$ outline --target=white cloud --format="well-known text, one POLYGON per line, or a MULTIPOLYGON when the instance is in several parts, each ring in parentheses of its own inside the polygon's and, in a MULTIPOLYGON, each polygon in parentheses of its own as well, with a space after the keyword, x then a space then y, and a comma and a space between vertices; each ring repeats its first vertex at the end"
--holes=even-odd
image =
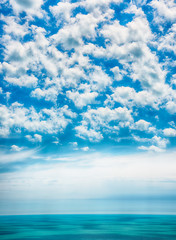
POLYGON ((176 112, 176 103, 173 101, 168 101, 166 104, 166 108, 169 113, 171 114, 175 114, 176 112))
POLYGON ((166 72, 164 71, 155 54, 151 52, 150 47, 149 49, 148 44, 152 42, 154 38, 147 20, 145 17, 138 16, 134 18, 131 22, 127 23, 126 26, 121 25, 117 20, 112 23, 104 25, 102 31, 101 29, 101 34, 108 40, 106 46, 106 50, 103 57, 107 57, 116 59, 132 73, 130 75, 133 81, 139 80, 141 84, 143 89, 151 90, 155 94, 162 94, 163 87, 160 87, 161 84, 164 84, 166 72))
POLYGON ((36 16, 40 18, 44 17, 43 16, 44 11, 41 9, 42 3, 43 5, 43 0, 36 0, 38 1, 34 0, 10 0, 10 4, 11 4, 15 13, 18 14, 22 12, 26 12, 27 14, 32 16, 36 16))
MULTIPOLYGON (((79 155, 70 156, 56 160, 54 164, 37 164, 27 167, 22 171, 5 173, 0 183, 0 188, 3 193, 10 197, 15 196, 19 199, 28 199, 31 195, 36 199, 41 199, 41 196, 50 199, 73 199, 108 198, 114 196, 119 196, 130 195, 134 196, 139 193, 162 195, 167 195, 172 194, 176 186, 171 184, 176 181, 176 171, 175 152, 156 153, 152 151, 151 153, 129 154, 118 156, 102 153, 96 153, 90 154, 86 153, 79 155), (148 190, 146 191, 146 185, 148 190)), ((32 155, 29 154, 22 158, 22 152, 16 153, 15 157, 11 155, 6 156, 7 159, 25 160, 32 155)), ((5 156, 3 156, 3 162, 5 162, 5 156)))
POLYGON ((125 108, 118 107, 120 108, 111 109, 107 107, 104 108, 102 107, 95 109, 90 109, 86 112, 83 115, 83 119, 89 123, 91 124, 91 126, 95 128, 100 128, 98 127, 102 126, 106 127, 111 121, 116 121, 116 125, 118 125, 119 122, 129 122, 133 121, 133 119, 131 115, 131 111, 124 107, 125 108))
POLYGON ((157 145, 159 147, 165 149, 168 143, 169 143, 168 139, 162 138, 160 136, 158 137, 159 136, 154 136, 151 140, 152 143, 157 145))
POLYGON ((165 150, 156 146, 152 145, 148 147, 144 146, 137 147, 139 148, 137 149, 148 151, 156 152, 161 153, 159 152, 164 152, 165 150))
POLYGON ((167 34, 161 37, 160 37, 158 45, 158 50, 163 51, 165 51, 174 52, 172 53, 176 54, 176 45, 175 41, 176 35, 176 24, 173 24, 169 30, 168 30, 167 34))
POLYGON ((60 143, 59 138, 55 137, 54 136, 55 141, 51 142, 57 145, 60 143))
POLYGON ((49 8, 54 17, 56 18, 58 23, 63 23, 61 22, 65 21, 69 22, 71 19, 70 19, 72 14, 72 10, 78 6, 80 4, 76 3, 72 3, 65 1, 63 2, 58 2, 57 5, 53 6, 50 6, 49 8))
POLYGON ((28 76, 29 75, 24 75, 18 78, 14 77, 6 77, 4 78, 8 83, 22 87, 35 87, 37 85, 38 81, 38 80, 34 75, 28 76))
POLYGON ((101 31, 101 32, 105 37, 110 39, 112 42, 117 44, 118 45, 126 43, 139 42, 146 42, 151 39, 152 39, 152 33, 149 26, 148 22, 145 18, 137 17, 135 18, 125 26, 122 25, 116 20, 111 24, 104 25, 102 30, 101 31))
POLYGON ((42 142, 42 136, 38 134, 34 134, 33 136, 29 135, 24 136, 28 139, 28 141, 35 142, 42 142))
POLYGON ((85 7, 87 9, 91 11, 96 10, 98 9, 96 8, 103 8, 108 7, 108 5, 112 3, 121 4, 119 3, 123 2, 123 0, 85 0, 81 2, 81 5, 85 7))
POLYGON ((140 120, 136 122, 135 121, 134 127, 136 130, 145 131, 149 131, 149 127, 151 124, 151 123, 146 121, 142 119, 140 120))
POLYGON ((14 146, 10 149, 13 151, 3 152, 1 150, 0 155, 1 155, 0 162, 1 164, 16 163, 20 162, 24 162, 29 159, 33 158, 38 150, 36 149, 28 150, 24 150, 15 145, 12 145, 14 146))
POLYGON ((12 151, 18 152, 24 149, 22 148, 24 147, 20 147, 16 145, 12 145, 11 148, 12 151))
POLYGON ((24 24, 23 25, 19 23, 20 21, 21 20, 17 17, 7 16, 1 15, 1 20, 5 22, 5 25, 3 27, 4 32, 7 34, 12 34, 14 36, 20 37, 24 37, 25 35, 29 33, 29 27, 27 22, 24 24))
POLYGON ((67 91, 67 97, 71 99, 77 107, 82 108, 82 107, 95 102, 95 99, 98 95, 98 93, 96 92, 85 91, 84 93, 79 93, 78 91, 72 92, 74 91, 67 91))
POLYGON ((152 0, 150 4, 152 7, 156 9, 159 16, 171 21, 172 21, 176 20, 176 4, 174 0, 152 0))
POLYGON ((87 129, 89 128, 85 125, 82 125, 75 127, 76 133, 77 131, 77 136, 83 139, 87 139, 88 137, 89 141, 94 142, 98 142, 102 140, 103 139, 103 135, 101 134, 102 133, 93 129, 87 129))
POLYGON ((114 74, 114 79, 118 81, 121 81, 122 80, 124 75, 128 73, 127 72, 123 70, 120 70, 119 67, 115 66, 117 67, 111 68, 111 70, 114 74))
POLYGON ((29 109, 25 108, 22 104, 17 103, 13 103, 8 109, 5 105, 0 105, 0 113, 1 132, 2 135, 7 135, 9 134, 11 129, 24 129, 31 132, 37 132, 35 131, 42 132, 51 134, 53 133, 62 132, 71 121, 71 119, 76 117, 76 114, 71 111, 66 104, 64 107, 60 108, 55 108, 45 109, 47 108, 42 109, 38 112, 33 108, 35 107, 30 107, 29 109))
POLYGON ((176 137, 176 130, 172 128, 167 128, 163 130, 163 132, 166 137, 176 137))
POLYGON ((81 148, 81 149, 86 152, 87 151, 89 150, 89 147, 85 147, 81 148))
POLYGON ((134 88, 130 87, 126 87, 122 86, 123 87, 118 87, 114 89, 111 90, 113 90, 113 94, 108 96, 108 98, 105 102, 106 104, 111 103, 113 106, 115 102, 116 102, 120 103, 125 106, 132 107, 136 106, 139 107, 150 106, 156 109, 158 109, 158 105, 160 105, 162 101, 162 99, 154 95, 152 92, 145 90, 137 92, 136 91, 134 88))
POLYGON ((89 140, 93 142, 95 141, 99 141, 103 139, 103 133, 109 130, 112 132, 114 130, 118 130, 115 128, 124 127, 129 127, 131 123, 132 125, 133 119, 131 115, 131 110, 126 109, 128 108, 124 108, 118 107, 120 108, 111 109, 107 107, 104 108, 102 107, 95 109, 88 109, 88 111, 82 114, 83 118, 82 122, 82 125, 75 127, 75 128, 77 132, 77 136, 84 139, 88 138, 89 140), (113 122, 114 127, 109 124, 113 122))
POLYGON ((62 44, 63 48, 67 50, 71 50, 72 48, 76 48, 83 44, 83 37, 88 38, 88 39, 93 38, 96 36, 96 32, 95 28, 97 27, 97 23, 101 20, 101 15, 99 18, 95 18, 92 14, 77 14, 75 18, 72 18, 72 22, 67 25, 66 25, 61 29, 59 30, 57 34, 53 35, 51 38, 54 42, 56 44, 62 44))
POLYGON ((70 142, 70 143, 73 147, 74 150, 78 150, 79 148, 78 147, 78 143, 76 142, 70 142))
POLYGON ((90 71, 88 82, 89 80, 91 84, 93 90, 100 91, 102 90, 112 83, 112 79, 101 69, 102 68, 98 66, 94 66, 94 69, 91 69, 94 71, 90 71))
POLYGON ((54 87, 50 87, 52 88, 44 89, 37 88, 31 92, 31 96, 36 98, 38 99, 42 99, 43 97, 46 101, 50 101, 55 102, 57 101, 58 92, 56 88, 54 87))

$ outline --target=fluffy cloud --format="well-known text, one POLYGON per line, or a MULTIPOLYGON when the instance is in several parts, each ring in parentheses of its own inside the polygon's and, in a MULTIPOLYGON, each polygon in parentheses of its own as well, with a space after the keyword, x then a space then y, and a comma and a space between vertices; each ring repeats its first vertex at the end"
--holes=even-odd
POLYGON ((69 22, 72 14, 72 10, 78 6, 78 3, 71 3, 66 1, 64 2, 58 2, 57 5, 53 6, 50 6, 50 10, 54 17, 56 18, 58 23, 63 23, 61 22, 65 21, 69 22))
POLYGON ((166 137, 176 137, 176 130, 172 128, 167 128, 163 130, 163 132, 166 137))
POLYGON ((135 129, 142 131, 146 131, 149 130, 149 126, 152 124, 146 121, 141 119, 142 120, 137 121, 134 125, 135 129))
POLYGON ((20 18, 16 17, 9 16, 9 17, 2 15, 1 16, 1 20, 5 22, 5 25, 3 27, 4 32, 8 35, 11 35, 17 37, 22 37, 22 38, 27 34, 29 33, 29 28, 28 23, 22 24, 20 24, 20 18))
POLYGON ((75 92, 67 91, 67 95, 72 101, 73 99, 74 104, 78 107, 82 108, 82 107, 95 102, 95 98, 99 95, 98 94, 97 92, 84 91, 86 92, 80 94, 79 92, 75 92))
MULTIPOLYGON (((3 105, 0 106, 0 112, 2 117, 0 118, 1 128, 1 134, 4 135, 8 135, 9 134, 11 129, 16 130, 20 129, 24 129, 28 131, 33 132, 37 131, 51 134, 53 133, 62 132, 66 127, 71 120, 73 118, 77 116, 72 111, 68 109, 68 106, 65 106, 59 109, 53 109, 55 108, 47 109, 42 109, 38 112, 33 108, 35 107, 30 107, 29 109, 25 108, 22 104, 17 103, 13 103, 9 108, 3 105)), ((39 139, 37 134, 36 136, 34 136, 35 139, 39 139)))
POLYGON ((171 21, 172 21, 176 20, 176 13, 175 15, 176 9, 176 4, 174 0, 152 0, 150 4, 151 6, 157 10, 157 13, 159 16, 171 21))
POLYGON ((77 14, 77 16, 71 20, 73 21, 68 25, 64 26, 61 30, 59 30, 57 34, 53 35, 52 38, 54 40, 55 44, 62 44, 62 45, 66 50, 70 50, 70 49, 79 47, 83 42, 82 38, 84 37, 90 39, 90 38, 94 38, 96 36, 96 32, 95 28, 97 27, 97 23, 102 19, 96 18, 91 14, 83 15, 85 14, 77 14))
POLYGON ((77 131, 77 136, 83 139, 89 139, 89 141, 94 142, 98 142, 102 140, 103 139, 103 135, 98 131, 96 131, 93 129, 87 129, 89 128, 85 125, 81 125, 76 127, 75 126, 76 133, 77 131))
POLYGON ((36 16, 40 18, 43 16, 43 12, 41 8, 42 4, 43 4, 43 0, 36 0, 38 1, 32 0, 10 0, 10 4, 11 4, 15 13, 18 14, 22 12, 26 12, 27 14, 32 16, 36 16))
POLYGON ((31 92, 31 96, 36 98, 38 99, 42 99, 43 97, 46 101, 50 101, 55 102, 57 101, 58 92, 56 88, 52 87, 51 88, 45 89, 36 88, 36 89, 31 92))
POLYGON ((89 149, 89 147, 85 147, 81 148, 83 151, 87 152, 89 149))
POLYGON ((134 81, 138 80, 141 84, 144 89, 150 89, 157 93, 158 84, 164 83, 165 79, 165 72, 162 67, 158 62, 157 57, 151 51, 148 46, 148 43, 153 40, 153 35, 151 31, 147 20, 143 17, 137 17, 132 21, 125 26, 120 25, 119 21, 116 21, 112 24, 105 25, 101 31, 102 35, 109 40, 106 47, 106 51, 105 55, 110 57, 119 59, 120 63, 124 65, 128 66, 131 72, 131 77, 134 81))
POLYGON ((117 66, 113 68, 111 68, 111 70, 114 74, 114 79, 118 81, 120 81, 124 78, 123 77, 127 72, 123 70, 120 70, 118 66, 117 66))
POLYGON ((24 147, 20 147, 16 145, 12 145, 11 148, 12 151, 18 152, 24 149, 22 148, 24 147))
POLYGON ((118 87, 114 89, 113 90, 113 94, 108 98, 106 102, 111 102, 111 104, 114 104, 116 102, 123 104, 122 105, 130 107, 137 106, 139 107, 150 106, 157 109, 159 104, 161 103, 161 99, 156 96, 150 92, 145 90, 137 92, 136 92, 134 88, 129 87, 125 87, 121 86, 123 87, 118 87))
POLYGON ((174 52, 172 53, 176 54, 176 45, 175 41, 176 35, 176 24, 173 24, 169 30, 168 31, 166 35, 162 36, 159 40, 158 50, 163 51, 174 52))
POLYGON ((37 84, 38 80, 35 76, 31 75, 32 76, 24 75, 18 78, 14 77, 5 77, 5 79, 8 83, 22 87, 24 86, 27 87, 35 87, 37 84))
POLYGON ((99 128, 100 126, 104 126, 108 125, 111 121, 115 121, 117 125, 120 122, 126 122, 127 124, 134 120, 133 119, 131 115, 131 111, 126 108, 121 108, 121 107, 113 109, 111 109, 107 107, 103 108, 104 107, 101 107, 97 109, 91 109, 84 113, 83 118, 95 128, 99 128))
POLYGON ((42 142, 42 136, 38 134, 34 134, 33 136, 29 135, 26 135, 27 140, 33 142, 42 142))
MULTIPOLYGON (((37 141, 33 132, 54 134, 58 132, 62 132, 77 114, 67 106, 71 107, 80 115, 72 127, 78 137, 95 142, 101 141, 106 136, 110 139, 128 139, 129 136, 120 136, 124 127, 138 138, 137 134, 142 135, 143 142, 162 149, 166 148, 167 142, 162 136, 170 137, 166 132, 159 130, 156 122, 153 118, 149 119, 147 114, 144 110, 142 116, 138 115, 142 108, 152 111, 159 116, 158 112, 164 109, 171 115, 176 113, 176 102, 174 80, 174 76, 170 79, 165 78, 171 67, 169 58, 164 60, 159 54, 163 52, 175 53, 175 23, 161 35, 155 30, 154 23, 148 21, 148 14, 146 9, 142 10, 146 1, 134 1, 128 4, 120 0, 87 0, 75 2, 67 1, 61 1, 54 5, 49 6, 48 17, 44 10, 48 11, 43 0, 38 1, 30 0, 9 0, 14 12, 14 16, 0 16, 4 23, 2 36, 3 52, 3 61, 0 67, 3 80, 3 95, 4 101, 9 101, 8 106, 1 105, 2 114, 0 132, 1 136, 6 137, 12 132, 27 131, 28 140, 33 142, 37 141), (18 96, 14 97, 13 91, 15 87, 19 87, 17 91, 22 92, 26 86, 29 96, 29 101, 35 105, 31 108, 29 102, 22 105, 11 103, 15 101, 19 101, 18 96), (120 3, 124 9, 118 8, 121 14, 117 16, 116 9, 120 3), (36 16, 42 23, 39 28, 36 16), (12 98, 5 97, 9 92, 12 98), (151 141, 146 139, 150 133, 151 141), (22 12, 25 18, 19 17, 22 12), (45 18, 40 18, 45 15, 45 18)), ((149 7, 155 9, 154 18, 158 17, 165 18, 170 14, 170 19, 174 20, 172 12, 176 4, 172 1, 163 1, 152 0, 149 7)))
POLYGON ((77 135, 82 138, 84 139, 88 138, 91 141, 101 141, 99 140, 103 139, 103 135, 100 133, 100 129, 101 131, 106 133, 107 130, 113 131, 113 127, 112 128, 111 123, 115 124, 116 126, 114 129, 120 127, 125 127, 130 125, 133 121, 133 119, 131 115, 131 111, 126 108, 124 108, 118 107, 120 108, 111 109, 107 107, 103 108, 104 107, 101 107, 97 109, 90 109, 86 112, 83 114, 83 118, 82 125, 76 127, 77 135), (88 127, 91 126, 91 128, 88 127))
POLYGON ((149 151, 156 152, 161 153, 159 152, 164 152, 164 150, 156 146, 152 145, 148 147, 144 146, 140 146, 139 148, 140 150, 149 151))
MULTIPOLYGON (((164 152, 168 143, 169 143, 168 139, 162 138, 160 136, 156 136, 156 135, 150 139, 145 139, 145 141, 143 141, 143 142, 147 142, 153 145, 149 146, 143 146, 137 147, 141 150, 149 151, 160 152, 164 152)), ((142 142, 141 140, 139 139, 137 139, 137 141, 141 141, 142 142)))
POLYGON ((172 101, 168 101, 166 104, 166 108, 169 113, 171 114, 175 114, 176 112, 176 102, 172 101))
POLYGON ((83 0, 81 3, 81 5, 90 10, 94 10, 92 9, 99 7, 103 7, 107 6, 112 3, 120 4, 122 1, 123 0, 83 0))

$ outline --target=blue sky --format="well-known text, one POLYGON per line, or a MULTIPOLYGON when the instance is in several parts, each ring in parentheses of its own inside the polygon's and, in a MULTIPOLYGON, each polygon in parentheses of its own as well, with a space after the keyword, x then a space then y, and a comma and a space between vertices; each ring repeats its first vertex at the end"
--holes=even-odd
POLYGON ((48 198, 52 196, 56 198, 112 198, 124 195, 174 195, 176 176, 174 159, 175 155, 176 135, 176 42, 176 5, 174 0, 136 0, 132 1, 114 0, 51 1, 43 0, 0 0, 1 6, 0 20, 1 24, 0 73, 1 78, 0 87, 0 176, 1 180, 0 189, 2 198, 48 198))

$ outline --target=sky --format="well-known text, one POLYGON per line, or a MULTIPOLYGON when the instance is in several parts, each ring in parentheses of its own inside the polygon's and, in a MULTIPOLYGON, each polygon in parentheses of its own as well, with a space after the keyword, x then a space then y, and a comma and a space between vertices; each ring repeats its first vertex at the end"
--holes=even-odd
POLYGON ((59 1, 53 0, 0 0, 0 33, 1 37, 0 58, 0 194, 0 200, 37 199, 114 199, 122 197, 150 196, 175 197, 176 185, 176 70, 176 2, 172 0, 72 0, 59 1))

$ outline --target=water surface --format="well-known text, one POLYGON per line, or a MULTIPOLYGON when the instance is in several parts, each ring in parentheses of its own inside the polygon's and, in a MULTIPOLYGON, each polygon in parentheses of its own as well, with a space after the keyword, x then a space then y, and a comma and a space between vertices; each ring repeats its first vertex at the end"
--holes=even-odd
POLYGON ((105 215, 97 214, 87 215, 83 214, 81 215, 38 215, 4 216, 0 216, 0 239, 5 240, 26 240, 30 239, 47 240, 96 240, 111 240, 126 239, 137 240, 141 239, 145 240, 150 239, 176 239, 176 215, 130 215, 126 214, 122 215, 105 215))

